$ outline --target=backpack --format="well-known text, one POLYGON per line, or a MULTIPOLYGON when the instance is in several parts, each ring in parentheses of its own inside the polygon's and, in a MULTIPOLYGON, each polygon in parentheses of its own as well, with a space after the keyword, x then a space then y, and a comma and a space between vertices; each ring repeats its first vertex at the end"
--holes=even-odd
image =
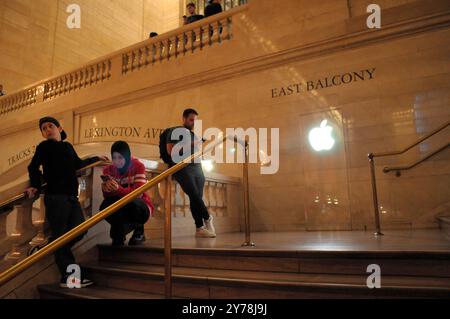
POLYGON ((163 161, 165 163, 169 165, 170 165, 174 164, 169 153, 168 155, 167 148, 167 141, 172 131, 172 128, 166 128, 160 135, 159 145, 160 157, 163 161))

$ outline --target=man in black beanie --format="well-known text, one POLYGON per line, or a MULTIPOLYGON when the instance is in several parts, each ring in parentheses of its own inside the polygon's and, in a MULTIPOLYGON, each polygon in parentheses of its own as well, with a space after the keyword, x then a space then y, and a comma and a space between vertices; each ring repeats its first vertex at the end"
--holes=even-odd
MULTIPOLYGON (((67 137, 59 122, 53 117, 40 118, 39 125, 42 135, 46 139, 37 146, 35 153, 28 167, 30 182, 30 186, 26 191, 30 198, 34 198, 36 194, 40 192, 42 183, 46 182, 44 202, 46 209, 46 217, 49 222, 53 240, 58 238, 84 221, 84 216, 78 198, 78 181, 76 173, 80 169, 99 160, 108 161, 107 156, 95 157, 84 160, 80 159, 70 143, 64 141, 67 137), (40 170, 41 165, 43 169, 43 175, 40 170)), ((67 273, 67 267, 76 262, 71 247, 84 236, 82 235, 55 252, 55 260, 61 275, 60 286, 66 288, 70 274, 67 273)), ((80 287, 87 287, 93 283, 84 277, 82 272, 80 280, 80 287)))

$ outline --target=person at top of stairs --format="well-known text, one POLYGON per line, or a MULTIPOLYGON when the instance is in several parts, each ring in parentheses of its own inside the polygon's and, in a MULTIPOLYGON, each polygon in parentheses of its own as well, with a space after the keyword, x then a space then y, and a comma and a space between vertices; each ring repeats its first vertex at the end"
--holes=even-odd
MULTIPOLYGON (((104 168, 102 178, 103 179, 102 188, 103 194, 105 198, 100 207, 101 211, 147 182, 146 173, 144 164, 137 159, 132 157, 129 145, 123 141, 117 141, 111 147, 112 164, 104 168)), ((110 235, 113 245, 118 246, 124 245, 127 234, 134 230, 133 234, 129 241, 128 245, 137 245, 142 244, 145 240, 144 225, 152 214, 154 207, 148 195, 145 193, 109 216, 105 219, 111 224, 110 235)))
MULTIPOLYGON (((103 156, 99 157, 93 157, 85 160, 81 160, 70 143, 65 141, 67 136, 60 124, 54 117, 45 117, 40 119, 39 125, 42 135, 46 140, 40 143, 37 147, 34 155, 28 168, 30 181, 31 186, 26 191, 29 197, 32 198, 41 191, 41 187, 43 180, 46 182, 44 202, 46 209, 46 218, 48 219, 53 239, 58 238, 84 221, 84 217, 81 206, 78 200, 78 182, 76 172, 83 167, 100 160, 108 160, 108 158, 103 156), (41 165, 43 168, 43 176, 40 170, 41 165)), ((55 252, 55 260, 61 275, 60 287, 67 287, 67 281, 70 275, 67 271, 68 266, 75 263, 75 259, 70 247, 83 238, 83 234, 70 243, 55 252)), ((93 283, 89 280, 84 278, 81 272, 80 287, 87 287, 93 283)))
MULTIPOLYGON (((216 238, 216 233, 213 224, 213 216, 209 214, 208 210, 203 200, 203 193, 205 182, 205 178, 203 172, 201 163, 192 162, 173 175, 175 179, 180 185, 184 192, 188 195, 190 202, 190 209, 196 225, 196 237, 211 238, 216 238)), ((171 166, 180 161, 174 157, 181 157, 185 158, 198 151, 199 145, 205 141, 196 136, 193 131, 196 118, 197 120, 198 113, 193 109, 186 109, 183 113, 183 126, 173 128, 171 132, 166 135, 166 150, 172 159, 168 164, 171 166), (181 154, 185 149, 190 150, 190 154, 181 154)))

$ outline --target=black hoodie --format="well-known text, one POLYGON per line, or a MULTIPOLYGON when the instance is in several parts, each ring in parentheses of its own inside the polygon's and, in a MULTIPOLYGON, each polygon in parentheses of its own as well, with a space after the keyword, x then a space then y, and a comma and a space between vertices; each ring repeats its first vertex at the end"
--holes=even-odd
POLYGON ((78 180, 76 174, 77 170, 99 160, 98 156, 89 159, 83 160, 79 158, 72 145, 68 142, 50 139, 42 142, 37 146, 36 150, 28 169, 31 186, 40 190, 42 181, 47 183, 45 194, 57 194, 73 196, 78 196, 78 180), (41 164, 43 168, 43 176, 40 170, 41 164))
POLYGON ((222 12, 223 11, 222 8, 221 4, 215 3, 210 3, 205 9, 205 18, 222 12))

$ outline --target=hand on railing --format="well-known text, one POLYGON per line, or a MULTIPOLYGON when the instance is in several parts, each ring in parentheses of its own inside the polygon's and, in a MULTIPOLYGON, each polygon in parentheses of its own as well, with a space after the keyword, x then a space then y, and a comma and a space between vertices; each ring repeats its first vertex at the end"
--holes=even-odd
POLYGON ((38 189, 33 187, 30 187, 25 190, 25 194, 29 199, 33 198, 37 195, 39 191, 38 189))
MULTIPOLYGON (((23 192, 8 199, 2 202, 0 202, 0 208, 4 207, 2 206, 7 206, 20 200, 26 199, 30 199, 35 198, 38 193, 35 187, 30 187, 26 189, 23 192)), ((109 158, 105 156, 99 156, 99 161, 96 162, 86 166, 77 171, 77 173, 81 172, 88 169, 102 164, 106 164, 110 163, 109 158)), ((46 184, 45 183, 41 186, 45 186, 46 184)))

